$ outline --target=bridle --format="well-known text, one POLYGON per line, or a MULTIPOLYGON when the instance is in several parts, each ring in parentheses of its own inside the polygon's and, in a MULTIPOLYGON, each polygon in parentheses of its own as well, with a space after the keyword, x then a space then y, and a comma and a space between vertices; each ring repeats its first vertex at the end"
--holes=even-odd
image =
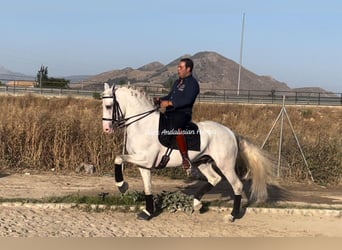
POLYGON ((113 128, 120 128, 127 127, 133 123, 144 118, 149 115, 158 110, 159 108, 157 107, 151 110, 129 117, 125 118, 121 109, 120 105, 117 100, 116 97, 115 93, 115 89, 113 86, 112 95, 110 96, 103 96, 102 99, 110 98, 113 99, 113 105, 112 118, 102 118, 103 121, 111 121, 112 123, 113 128), (134 120, 130 120, 134 118, 137 118, 134 120))

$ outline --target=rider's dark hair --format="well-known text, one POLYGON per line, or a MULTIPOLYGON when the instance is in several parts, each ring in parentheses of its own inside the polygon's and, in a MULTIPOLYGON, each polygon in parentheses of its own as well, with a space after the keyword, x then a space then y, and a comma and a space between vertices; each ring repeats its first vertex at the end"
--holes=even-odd
POLYGON ((184 58, 179 61, 184 62, 185 62, 186 69, 187 68, 189 67, 190 68, 190 72, 192 72, 194 63, 193 62, 190 58, 184 58))

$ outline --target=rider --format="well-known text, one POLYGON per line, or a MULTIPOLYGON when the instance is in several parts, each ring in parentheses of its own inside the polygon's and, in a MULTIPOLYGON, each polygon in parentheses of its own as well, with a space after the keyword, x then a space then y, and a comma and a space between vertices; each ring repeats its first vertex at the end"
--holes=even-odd
POLYGON ((169 94, 156 100, 160 102, 160 108, 166 108, 167 116, 167 120, 170 124, 170 128, 176 132, 176 141, 181 154, 183 160, 182 163, 184 169, 188 169, 192 166, 188 155, 188 150, 185 136, 183 131, 187 124, 191 121, 192 117, 192 111, 193 105, 199 92, 199 85, 196 79, 192 75, 193 65, 193 61, 188 58, 184 58, 180 60, 178 65, 177 70, 179 78, 175 81, 169 94))

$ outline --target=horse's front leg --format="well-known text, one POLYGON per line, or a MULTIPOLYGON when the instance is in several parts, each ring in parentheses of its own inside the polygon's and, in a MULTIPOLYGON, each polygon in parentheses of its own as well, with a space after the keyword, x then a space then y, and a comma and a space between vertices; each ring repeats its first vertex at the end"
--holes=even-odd
POLYGON ((121 193, 125 193, 128 188, 128 183, 124 181, 122 170, 122 166, 123 162, 127 162, 141 166, 139 168, 143 181, 145 197, 146 206, 144 210, 138 214, 138 219, 149 220, 155 216, 156 211, 153 197, 152 192, 151 170, 153 163, 151 162, 151 158, 153 161, 153 157, 149 157, 150 161, 145 159, 149 158, 142 154, 132 154, 128 155, 120 155, 116 156, 115 161, 115 179, 116 185, 119 189, 121 193), (151 166, 151 168, 145 167, 147 166, 151 166))
POLYGON ((114 172, 115 180, 115 184, 118 188, 119 190, 122 194, 126 192, 128 190, 129 186, 127 182, 123 180, 123 165, 121 164, 115 164, 114 172))
POLYGON ((114 163, 115 163, 114 170, 115 184, 118 188, 121 193, 125 193, 128 189, 129 187, 128 183, 124 181, 123 174, 123 158, 122 160, 121 156, 116 156, 114 163))
POLYGON ((122 163, 127 162, 139 165, 144 166, 148 164, 144 155, 138 154, 133 154, 131 155, 120 155, 116 156, 114 163, 115 163, 114 172, 115 180, 115 184, 118 188, 121 193, 125 193, 128 189, 129 187, 128 183, 124 180, 122 163))
POLYGON ((151 218, 155 216, 156 208, 155 210, 155 205, 152 192, 152 180, 151 172, 149 169, 143 168, 139 168, 143 180, 145 197, 146 206, 145 204, 145 209, 138 214, 138 219, 146 220, 150 220, 151 218))

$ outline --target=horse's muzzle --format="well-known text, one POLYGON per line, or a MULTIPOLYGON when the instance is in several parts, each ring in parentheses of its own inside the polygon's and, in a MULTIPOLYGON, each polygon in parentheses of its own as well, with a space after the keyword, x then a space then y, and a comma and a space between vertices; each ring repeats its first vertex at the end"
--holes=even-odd
POLYGON ((113 127, 111 123, 112 122, 103 122, 103 132, 107 133, 109 134, 114 132, 113 127))
POLYGON ((102 131, 109 134, 110 134, 114 132, 114 130, 110 128, 107 128, 102 131))

